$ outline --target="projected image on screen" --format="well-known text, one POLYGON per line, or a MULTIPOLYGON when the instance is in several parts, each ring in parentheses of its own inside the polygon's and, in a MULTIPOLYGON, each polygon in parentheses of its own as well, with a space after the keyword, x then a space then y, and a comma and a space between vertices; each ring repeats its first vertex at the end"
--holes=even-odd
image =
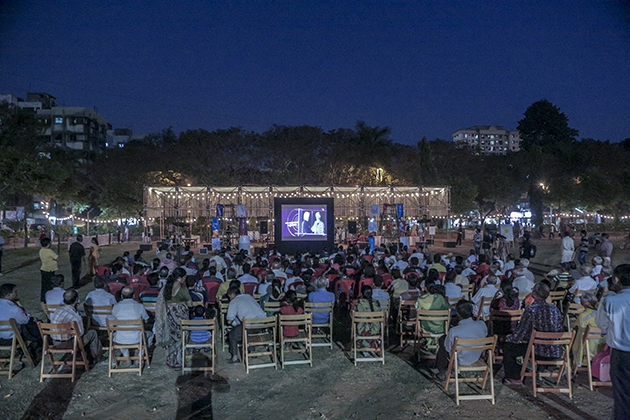
POLYGON ((290 205, 282 204, 282 240, 315 240, 317 241, 326 240, 328 228, 326 225, 327 219, 327 205, 290 205))

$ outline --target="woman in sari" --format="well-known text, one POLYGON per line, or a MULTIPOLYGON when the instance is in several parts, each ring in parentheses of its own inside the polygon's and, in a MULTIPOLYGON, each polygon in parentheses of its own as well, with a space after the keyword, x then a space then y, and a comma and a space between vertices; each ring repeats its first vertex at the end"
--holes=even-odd
POLYGON ((93 275, 97 274, 96 272, 96 268, 99 264, 100 250, 98 241, 97 237, 92 237, 91 244, 89 249, 88 264, 88 271, 89 275, 93 275))
POLYGON ((166 365, 174 370, 181 369, 181 332, 180 321, 183 319, 189 319, 189 309, 192 305, 192 301, 185 283, 186 271, 178 266, 168 278, 166 284, 161 291, 156 302, 156 336, 157 344, 166 349, 166 365))
MULTIPOLYGON (((583 345, 583 336, 585 331, 588 326, 597 327, 595 320, 597 313, 598 301, 595 295, 589 291, 582 294, 580 302, 585 309, 577 318, 576 324, 577 328, 573 346, 574 355, 574 362, 579 367, 586 364, 585 355, 585 349, 583 345)), ((587 341, 591 355, 593 356, 603 350, 605 343, 605 337, 601 337, 599 340, 591 339, 587 341)))

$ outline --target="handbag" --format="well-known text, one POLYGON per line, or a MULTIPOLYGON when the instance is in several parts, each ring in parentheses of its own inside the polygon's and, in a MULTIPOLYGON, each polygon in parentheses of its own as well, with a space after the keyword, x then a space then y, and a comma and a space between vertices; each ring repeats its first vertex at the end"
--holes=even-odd
POLYGON ((591 366, 592 370, 592 376, 598 379, 603 382, 611 382, 610 371, 610 361, 612 349, 607 345, 605 345, 604 349, 593 357, 591 366))

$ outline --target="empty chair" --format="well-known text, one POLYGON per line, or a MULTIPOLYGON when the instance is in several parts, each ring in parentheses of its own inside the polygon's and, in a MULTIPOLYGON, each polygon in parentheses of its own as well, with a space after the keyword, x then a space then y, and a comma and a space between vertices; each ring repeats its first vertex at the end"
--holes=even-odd
POLYGON ((587 366, 579 369, 586 369, 588 373, 589 384, 589 388, 592 392, 594 386, 612 386, 612 382, 608 381, 594 380, 600 378, 593 378, 592 363, 593 357, 596 354, 592 354, 589 345, 589 341, 593 340, 597 342, 602 338, 602 334, 601 329, 588 325, 585 330, 582 339, 584 352, 586 357, 587 366))
POLYGON ((449 384, 455 382, 455 394, 456 404, 459 405, 461 400, 467 400, 490 399, 493 405, 495 401, 493 374, 493 358, 497 340, 496 336, 478 339, 463 339, 456 336, 450 355, 449 365, 447 371, 445 385, 445 390, 448 390, 449 384), (481 357, 476 362, 469 365, 464 365, 459 363, 458 353, 464 351, 478 351, 482 352, 481 357), (480 388, 481 393, 475 394, 460 395, 460 383, 481 383, 480 388), (460 374, 464 372, 483 372, 482 376, 470 377, 471 376, 461 377, 460 374), (490 394, 485 394, 482 393, 486 386, 487 381, 490 385, 490 394), (454 377, 450 377, 453 372, 454 377))
POLYGON ((242 320, 242 326, 243 330, 242 337, 242 359, 245 363, 247 373, 252 369, 267 367, 273 367, 277 370, 277 357, 276 352, 277 332, 277 328, 276 316, 271 317, 246 319, 242 320), (252 358, 258 360, 259 357, 268 357, 268 361, 263 361, 260 363, 252 363, 252 358))

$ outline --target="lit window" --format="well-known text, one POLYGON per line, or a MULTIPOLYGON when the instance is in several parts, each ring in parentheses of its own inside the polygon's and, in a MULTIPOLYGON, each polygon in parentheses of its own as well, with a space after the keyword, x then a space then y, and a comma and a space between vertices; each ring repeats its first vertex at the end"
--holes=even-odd
POLYGON ((54 121, 56 125, 57 124, 63 124, 63 117, 55 117, 54 121))

